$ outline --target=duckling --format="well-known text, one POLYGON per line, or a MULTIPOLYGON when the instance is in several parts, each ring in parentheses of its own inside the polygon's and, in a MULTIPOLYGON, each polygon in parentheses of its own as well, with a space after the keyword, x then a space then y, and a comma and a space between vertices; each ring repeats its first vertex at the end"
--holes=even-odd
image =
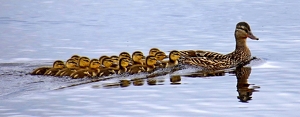
POLYGON ((33 75, 41 75, 45 74, 46 71, 52 68, 61 68, 61 63, 64 63, 60 60, 58 60, 54 62, 52 66, 53 67, 41 67, 34 70, 29 74, 33 75))
POLYGON ((162 61, 167 58, 169 57, 164 53, 165 52, 160 51, 156 53, 155 56, 157 60, 158 61, 159 61, 156 65, 156 66, 161 68, 162 66, 163 68, 162 61))
POLYGON ((63 76, 63 73, 67 72, 71 72, 77 68, 78 60, 74 59, 71 57, 71 58, 67 60, 65 66, 66 64, 66 68, 64 68, 58 71, 55 75, 56 76, 63 76))
POLYGON ((235 35, 236 47, 234 51, 228 54, 222 54, 214 52, 197 50, 193 51, 192 50, 184 51, 180 51, 181 55, 180 59, 180 63, 199 67, 203 68, 205 70, 218 70, 230 68, 235 67, 242 62, 247 61, 251 59, 251 52, 248 47, 246 43, 247 38, 249 38, 255 40, 259 40, 251 31, 249 24, 245 22, 241 22, 237 23, 234 35, 235 35))
POLYGON ((156 56, 147 56, 146 60, 146 64, 145 68, 146 66, 146 71, 149 73, 153 72, 156 68, 155 66, 157 63, 158 62, 156 58, 154 57, 156 56))
POLYGON ((131 59, 131 57, 129 53, 127 52, 122 52, 119 54, 119 58, 124 58, 122 57, 126 58, 131 59))
POLYGON ((110 57, 113 62, 113 65, 111 67, 117 68, 118 66, 119 57, 115 55, 114 55, 110 57))
POLYGON ((145 57, 141 51, 135 51, 132 55, 132 65, 145 65, 145 63, 143 59, 144 57, 145 59, 145 57))
POLYGON ((84 57, 80 57, 77 64, 77 67, 70 70, 65 70, 67 71, 62 72, 60 76, 70 76, 70 75, 78 70, 83 69, 87 69, 88 68, 90 63, 90 59, 88 57, 82 56, 84 57))
POLYGON ((71 56, 71 58, 72 59, 77 60, 75 61, 77 64, 80 57, 79 55, 75 55, 71 56))
POLYGON ((111 58, 105 55, 104 55, 99 58, 99 62, 102 63, 103 59, 106 58, 111 58))
POLYGON ((142 72, 146 72, 150 73, 154 71, 156 67, 155 68, 155 64, 157 64, 157 58, 156 60, 155 56, 152 56, 150 55, 146 57, 146 65, 135 65, 130 67, 128 72, 131 74, 134 74, 142 72))
POLYGON ((65 66, 64 62, 60 60, 58 60, 53 63, 56 64, 52 66, 57 66, 52 68, 51 68, 47 70, 44 74, 44 75, 48 75, 53 76, 60 70, 64 68, 65 66))
POLYGON ((78 78, 90 77, 94 77, 97 76, 100 71, 100 65, 101 65, 98 59, 92 59, 89 64, 89 68, 85 69, 81 69, 77 71, 72 73, 70 76, 71 77, 75 79, 78 78))
POLYGON ((178 61, 180 57, 180 52, 176 50, 174 50, 170 52, 169 55, 169 60, 163 61, 162 62, 163 68, 172 67, 176 66, 176 64, 177 66, 179 62, 178 61))
POLYGON ((121 58, 119 61, 119 65, 118 74, 123 74, 127 72, 129 70, 127 68, 130 64, 130 60, 129 60, 126 58, 121 58))
POLYGON ((155 56, 156 53, 160 51, 158 48, 151 48, 149 51, 149 55, 154 56, 155 56))
POLYGON ((165 52, 160 51, 156 53, 155 56, 158 61, 162 61, 167 58, 169 57, 164 53, 165 52))
POLYGON ((85 69, 89 67, 90 63, 90 59, 87 57, 83 56, 79 58, 78 67, 81 69, 85 69))
POLYGON ((102 61, 100 69, 101 68, 110 68, 113 64, 113 60, 110 58, 104 58, 102 61))
POLYGON ((115 63, 114 62, 111 58, 105 58, 102 60, 102 64, 100 73, 97 75, 101 77, 102 76, 108 76, 112 74, 115 74, 115 71, 119 68, 113 67, 111 66, 115 63))

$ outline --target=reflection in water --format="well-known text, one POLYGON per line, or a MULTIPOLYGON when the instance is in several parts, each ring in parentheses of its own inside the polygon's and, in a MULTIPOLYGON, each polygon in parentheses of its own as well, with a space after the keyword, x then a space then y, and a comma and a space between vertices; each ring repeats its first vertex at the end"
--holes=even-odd
POLYGON ((239 67, 232 73, 235 73, 237 80, 237 90, 238 94, 237 98, 242 102, 246 102, 252 99, 252 93, 257 90, 254 89, 259 88, 261 87, 257 86, 249 87, 251 85, 248 83, 248 79, 251 73, 251 67, 239 67))
MULTIPOLYGON (((231 74, 235 74, 237 79, 237 86, 236 84, 238 94, 237 98, 242 102, 247 102, 252 99, 252 93, 258 90, 254 90, 261 87, 257 86, 250 87, 250 84, 248 83, 248 79, 250 75, 251 71, 251 67, 239 67, 235 69, 235 70, 227 72, 223 70, 224 71, 215 71, 205 72, 201 71, 183 75, 170 75, 170 80, 169 80, 171 85, 178 85, 182 84, 180 83, 182 78, 180 77, 206 77, 219 76, 223 76, 227 73, 231 74)), ((121 82, 115 83, 107 83, 103 85, 105 86, 103 87, 108 88, 127 87, 133 84, 133 86, 143 86, 146 81, 148 85, 161 85, 161 83, 165 82, 165 80, 159 77, 152 77, 150 78, 136 78, 129 80, 131 79, 123 79, 119 81, 121 82)), ((98 86, 93 86, 94 88, 98 86)))

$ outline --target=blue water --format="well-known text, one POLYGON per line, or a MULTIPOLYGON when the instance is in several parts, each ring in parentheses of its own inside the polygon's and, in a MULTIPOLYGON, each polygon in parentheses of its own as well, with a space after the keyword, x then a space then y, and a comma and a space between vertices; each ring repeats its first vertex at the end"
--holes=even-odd
MULTIPOLYGON (((88 0, 82 1, 67 0, 63 1, 56 0, 23 1, 11 0, 7 1, 0 1, 0 67, 0 117, 65 116, 109 116, 114 117, 149 116, 218 116, 257 116, 261 117, 278 116, 284 116, 295 117, 299 116, 300 92, 299 68, 300 22, 299 7, 300 1, 295 0, 281 1, 270 0, 254 1, 236 0, 228 2, 220 0, 202 1, 192 0, 184 1, 178 0, 172 1, 147 1, 143 0, 133 1, 129 0, 121 1, 88 0), (248 40, 248 45, 253 55, 263 59, 263 63, 249 65, 252 69, 248 80, 249 88, 257 86, 257 91, 252 93, 252 100, 241 102, 237 97, 237 79, 235 75, 227 73, 223 76, 205 77, 181 77, 180 84, 171 84, 169 75, 158 77, 162 81, 156 85, 148 85, 146 79, 141 87, 132 84, 127 87, 104 87, 105 85, 118 82, 120 78, 97 82, 59 89, 60 88, 83 82, 86 80, 74 80, 67 78, 61 78, 25 75, 39 66, 51 65, 54 60, 58 59, 65 60, 74 54, 96 58, 102 55, 117 55, 123 51, 132 52, 138 50, 147 53, 150 48, 157 47, 164 51, 194 49, 200 49, 226 53, 231 52, 235 46, 233 33, 236 23, 241 21, 246 21, 250 24, 252 31, 261 40, 257 41, 248 40)), ((136 76, 132 76, 125 79, 130 79, 136 76)))

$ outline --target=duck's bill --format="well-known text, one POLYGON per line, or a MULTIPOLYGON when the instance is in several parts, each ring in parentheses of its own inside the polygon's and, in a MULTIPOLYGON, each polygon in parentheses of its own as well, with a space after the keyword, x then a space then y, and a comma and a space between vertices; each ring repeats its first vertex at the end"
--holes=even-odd
POLYGON ((248 37, 253 40, 258 40, 260 39, 255 36, 253 34, 250 30, 248 33, 248 37))

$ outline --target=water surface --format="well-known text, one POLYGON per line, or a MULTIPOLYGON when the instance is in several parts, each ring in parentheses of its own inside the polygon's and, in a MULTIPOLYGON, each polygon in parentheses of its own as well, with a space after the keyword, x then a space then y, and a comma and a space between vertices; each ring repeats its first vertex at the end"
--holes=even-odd
MULTIPOLYGON (((300 26, 299 1, 294 0, 282 1, 269 0, 257 1, 247 1, 243 0, 227 1, 213 0, 208 2, 192 0, 186 1, 146 1, 142 0, 136 1, 98 1, 94 0, 78 1, 69 0, 63 1, 48 0, 32 1, 25 0, 21 1, 12 0, 8 1, 0 1, 0 49, 0 99, 0 115, 5 117, 26 116, 104 116, 124 117, 131 116, 260 116, 298 116, 300 99, 299 84, 299 50, 300 40, 298 35, 300 26), (120 78, 80 85, 57 90, 58 88, 84 82, 85 80, 74 80, 67 78, 61 78, 25 75, 36 67, 51 65, 54 60, 58 59, 65 60, 74 54, 96 58, 102 55, 117 55, 123 51, 131 52, 138 50, 147 53, 150 48, 157 47, 164 51, 190 49, 200 49, 227 53, 232 51, 235 46, 233 33, 236 23, 242 21, 247 21, 251 26, 252 32, 261 39, 259 41, 247 40, 253 56, 261 58, 266 62, 251 65, 251 74, 246 80, 250 85, 236 88, 239 82, 234 74, 227 73, 221 76, 203 77, 188 77, 182 76, 179 84, 171 84, 169 75, 156 78, 162 81, 155 85, 148 85, 146 79, 140 87, 132 84, 126 87, 115 86, 111 87, 103 87, 109 84, 118 82, 120 78), (238 91, 251 90, 252 86, 261 87, 252 92, 252 100, 245 102, 240 101, 238 91)), ((190 70, 181 72, 183 74, 190 70)))

